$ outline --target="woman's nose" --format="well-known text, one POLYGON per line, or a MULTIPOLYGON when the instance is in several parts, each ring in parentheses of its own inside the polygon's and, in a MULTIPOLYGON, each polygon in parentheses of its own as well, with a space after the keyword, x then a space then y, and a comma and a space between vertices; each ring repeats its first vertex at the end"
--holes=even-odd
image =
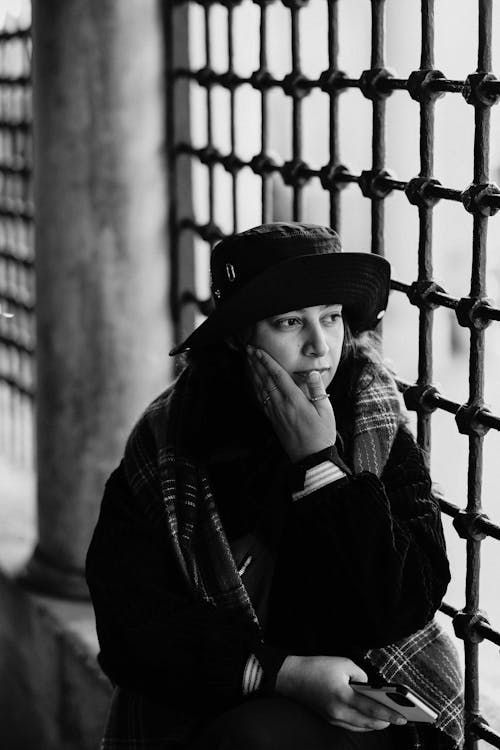
POLYGON ((312 326, 307 330, 306 337, 304 344, 304 353, 308 356, 320 357, 325 355, 328 351, 328 347, 323 329, 319 326, 312 326))

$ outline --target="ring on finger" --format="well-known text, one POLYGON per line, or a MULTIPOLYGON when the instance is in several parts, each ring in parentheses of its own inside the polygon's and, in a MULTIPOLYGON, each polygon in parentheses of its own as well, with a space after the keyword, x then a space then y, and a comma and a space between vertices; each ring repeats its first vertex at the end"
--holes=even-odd
POLYGON ((278 388, 279 387, 275 386, 268 391, 263 399, 263 403, 264 407, 269 401, 271 397, 271 395, 273 391, 278 390, 278 388))
POLYGON ((322 400, 329 397, 327 393, 320 394, 322 395, 311 397, 310 396, 309 401, 313 403, 317 401, 322 400))

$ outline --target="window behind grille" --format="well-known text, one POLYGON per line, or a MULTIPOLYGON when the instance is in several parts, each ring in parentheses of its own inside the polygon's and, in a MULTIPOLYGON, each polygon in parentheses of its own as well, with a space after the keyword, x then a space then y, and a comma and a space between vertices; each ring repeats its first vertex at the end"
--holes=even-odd
POLYGON ((33 397, 34 387, 34 330, 33 307, 34 295, 33 240, 31 105, 30 65, 31 47, 29 24, 30 2, 7 3, 0 7, 0 453, 27 464, 32 464, 33 397))

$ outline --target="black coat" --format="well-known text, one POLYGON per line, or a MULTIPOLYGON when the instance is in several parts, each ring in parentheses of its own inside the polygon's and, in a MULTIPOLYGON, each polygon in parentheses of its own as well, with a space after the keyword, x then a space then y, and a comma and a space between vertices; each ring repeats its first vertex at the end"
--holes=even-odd
MULTIPOLYGON (((285 502, 283 526, 278 548, 265 636, 269 647, 264 657, 275 670, 286 653, 354 655, 361 649, 389 644, 416 631, 432 618, 442 599, 450 577, 438 507, 431 495, 431 485, 421 452, 405 427, 400 429, 381 480, 367 472, 328 486, 295 503, 285 502)), ((157 700, 202 701, 205 709, 220 710, 241 698, 241 672, 250 652, 259 648, 252 633, 238 632, 229 617, 191 598, 171 557, 162 507, 140 508, 119 467, 108 479, 98 522, 87 557, 87 577, 94 605, 101 651, 98 661, 113 682, 157 700)), ((224 458, 214 461, 210 471, 221 515, 230 539, 251 528, 261 512, 265 486, 277 486, 270 478, 257 497, 250 460, 224 458)), ((285 494, 289 476, 280 484, 285 494)), ((262 451, 268 450, 269 444, 260 443, 262 451)))

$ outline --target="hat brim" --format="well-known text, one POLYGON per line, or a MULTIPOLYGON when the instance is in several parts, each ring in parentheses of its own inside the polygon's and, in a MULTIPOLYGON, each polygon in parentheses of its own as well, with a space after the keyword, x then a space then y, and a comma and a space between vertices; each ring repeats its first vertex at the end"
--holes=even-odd
POLYGON ((386 259, 369 253, 338 253, 301 255, 273 266, 257 276, 218 305, 205 321, 201 323, 185 341, 174 348, 169 354, 174 355, 188 349, 205 347, 218 341, 259 320, 289 311, 322 304, 342 304, 351 325, 356 332, 370 329, 376 325, 387 305, 390 282, 390 265, 386 259))

